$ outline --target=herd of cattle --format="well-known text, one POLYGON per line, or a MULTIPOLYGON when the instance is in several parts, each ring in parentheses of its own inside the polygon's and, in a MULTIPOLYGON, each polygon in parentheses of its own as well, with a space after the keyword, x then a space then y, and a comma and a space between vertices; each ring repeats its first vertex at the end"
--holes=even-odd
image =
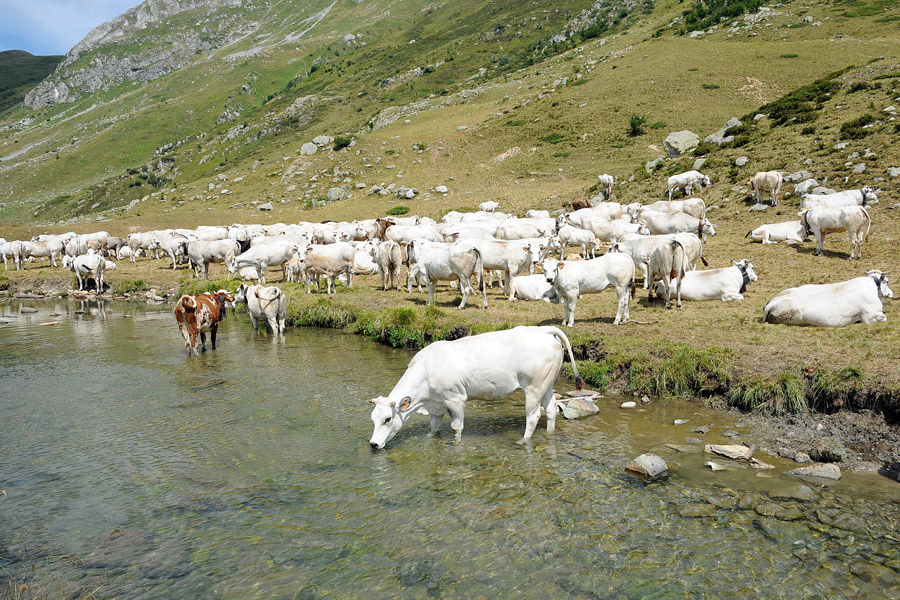
MULTIPOLYGON (((462 309, 472 294, 480 294, 483 308, 487 308, 486 285, 497 275, 509 300, 540 300, 563 304, 563 325, 573 327, 578 297, 613 287, 619 299, 614 324, 627 323, 638 269, 650 295, 659 294, 668 309, 687 300, 738 300, 757 274, 749 260, 735 260, 730 267, 697 271, 697 262, 704 262, 703 242, 717 232, 707 217, 704 199, 689 196, 694 189, 710 186, 710 178, 694 170, 667 179, 668 200, 624 205, 610 200, 614 179, 606 174, 599 176, 601 193, 594 199, 575 198, 577 209, 552 217, 547 211, 529 210, 522 219, 500 212, 498 202, 483 202, 477 212, 445 214, 440 223, 426 217, 388 217, 350 222, 215 226, 142 232, 118 238, 107 233, 40 235, 28 241, 0 241, 4 266, 10 258, 17 269, 24 269, 28 261, 46 256, 55 267, 58 259, 77 276, 80 290, 92 279, 98 293, 103 289, 105 274, 116 266, 109 258, 137 260, 140 256, 167 256, 173 269, 188 262, 197 277, 209 277, 210 263, 224 263, 230 273, 258 284, 235 292, 248 305, 255 325, 258 318, 275 330, 283 329, 284 295, 278 288, 264 287, 269 268, 280 267, 283 281, 305 281, 309 293, 324 275, 328 294, 339 277, 351 288, 354 274, 381 275, 381 289, 401 288, 401 268, 406 267, 406 290, 425 285, 431 305, 438 282, 448 281, 459 288, 462 309), (682 190, 686 198, 672 201, 674 190, 682 190), (570 246, 580 250, 578 255, 567 255, 570 246)), ((881 300, 892 297, 885 273, 871 270, 865 277, 837 284, 792 288, 775 296, 764 309, 764 319, 771 322, 837 326, 859 321, 885 321, 881 300)), ((813 235, 820 255, 826 234, 847 231, 851 244, 850 258, 859 259, 872 223, 866 206, 878 201, 870 187, 831 194, 802 196, 800 220, 762 225, 746 235, 765 244, 802 242, 813 235)), ((210 332, 215 343, 215 327, 206 321, 224 316, 223 296, 179 301, 180 323, 197 320, 196 333, 210 332)), ((768 191, 774 206, 783 184, 780 172, 760 172, 747 184, 761 202, 768 191)), ((187 346, 196 348, 195 337, 185 336, 187 346)))

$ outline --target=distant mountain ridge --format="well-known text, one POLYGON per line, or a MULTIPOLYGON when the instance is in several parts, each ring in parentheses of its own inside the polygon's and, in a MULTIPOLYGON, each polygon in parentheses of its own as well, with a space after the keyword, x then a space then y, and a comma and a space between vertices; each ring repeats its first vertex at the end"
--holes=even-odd
POLYGON ((0 113, 21 102, 29 90, 50 74, 64 58, 63 56, 36 56, 26 51, 20 50, 10 50, 0 52, 0 113))

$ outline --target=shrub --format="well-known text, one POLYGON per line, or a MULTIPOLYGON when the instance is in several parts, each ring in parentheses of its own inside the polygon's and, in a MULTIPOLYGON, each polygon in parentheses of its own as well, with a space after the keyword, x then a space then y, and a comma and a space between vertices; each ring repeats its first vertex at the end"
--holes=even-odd
POLYGON ((788 53, 780 55, 780 58, 786 59, 797 58, 799 57, 799 55, 794 53, 788 53))
POLYGON ((655 130, 656 129, 662 129, 668 126, 667 125, 666 123, 662 121, 658 121, 649 125, 650 128, 655 130))
POLYGON ((717 84, 709 84, 705 83, 700 86, 704 89, 712 90, 713 89, 718 89, 721 87, 717 84))
MULTIPOLYGON (((795 123, 802 123, 814 120, 819 116, 817 112, 823 103, 829 99, 841 86, 840 82, 833 79, 839 74, 835 73, 824 78, 817 80, 790 93, 775 101, 760 107, 757 112, 768 114, 772 127, 795 123)), ((747 118, 753 118, 749 114, 747 118)))
POLYGON ((517 127, 525 124, 527 120, 521 119, 511 119, 506 122, 506 125, 513 127, 517 127))
POLYGON ((387 211, 387 215, 397 216, 406 214, 410 211, 409 207, 403 206, 396 206, 387 211))
POLYGON ((353 139, 352 136, 343 136, 339 135, 334 138, 333 149, 334 151, 338 151, 350 145, 353 139))
POLYGON ((802 135, 810 135, 814 134, 816 130, 815 126, 807 126, 802 129, 801 132, 802 135))
POLYGON ((875 122, 875 117, 869 113, 856 119, 843 123, 840 129, 840 139, 860 139, 870 134, 871 130, 864 127, 875 122))
POLYGON ((860 81, 855 83, 849 88, 847 92, 848 94, 869 89, 868 83, 860 81))
POLYGON ((568 151, 558 151, 553 154, 553 157, 564 158, 570 156, 570 152, 568 151))
POLYGON ((721 22, 741 15, 747 12, 754 12, 764 4, 764 0, 707 0, 703 2, 694 3, 693 8, 683 11, 684 25, 678 33, 683 35, 690 31, 706 29, 713 25, 717 25, 721 22))
POLYGON ((629 127, 628 136, 635 137, 645 133, 643 126, 646 123, 647 119, 645 116, 639 115, 631 115, 629 119, 629 127))
POLYGON ((557 144, 565 139, 565 135, 557 132, 553 132, 539 138, 542 141, 552 144, 557 144))

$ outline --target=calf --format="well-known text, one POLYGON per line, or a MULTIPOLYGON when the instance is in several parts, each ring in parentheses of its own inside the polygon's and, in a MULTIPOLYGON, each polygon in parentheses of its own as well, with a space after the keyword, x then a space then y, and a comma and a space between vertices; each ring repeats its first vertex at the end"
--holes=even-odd
POLYGON ((590 251, 590 257, 594 257, 597 248, 595 235, 591 230, 578 228, 568 225, 563 225, 559 230, 557 234, 560 245, 560 260, 562 260, 565 251, 569 245, 573 245, 580 246, 582 250, 582 256, 587 259, 590 251))
POLYGON ((429 416, 431 436, 438 432, 444 415, 449 415, 451 428, 458 439, 464 426, 464 410, 467 399, 499 400, 520 389, 525 393, 526 428, 521 443, 531 439, 543 407, 547 420, 547 432, 554 432, 557 409, 552 387, 561 369, 565 348, 573 368, 578 390, 583 387, 568 339, 564 333, 555 327, 534 327, 520 326, 509 330, 491 332, 450 341, 438 341, 426 347, 414 356, 405 372, 388 396, 370 400, 374 405, 371 418, 375 427, 369 444, 375 449, 382 449, 397 433, 410 416, 423 409, 429 416))
POLYGON ((575 308, 580 295, 590 293, 599 293, 611 285, 615 287, 618 299, 618 309, 613 325, 625 324, 629 319, 629 307, 628 286, 634 295, 634 282, 635 266, 631 258, 623 254, 614 253, 586 261, 570 262, 558 262, 554 265, 551 261, 545 261, 544 268, 546 280, 554 287, 557 296, 562 300, 564 308, 563 326, 573 327, 575 308))
POLYGON ((681 189, 686 196, 690 194, 695 186, 702 188, 712 185, 709 177, 695 170, 694 170, 670 176, 667 181, 667 187, 668 199, 671 200, 674 189, 681 189))
POLYGON ((175 319, 184 338, 189 354, 200 354, 201 348, 205 349, 206 333, 210 333, 212 349, 216 348, 216 336, 219 322, 224 318, 227 303, 234 302, 234 297, 223 290, 213 293, 205 293, 194 296, 184 295, 180 297, 174 309, 175 319))
POLYGON ((248 286, 242 283, 235 294, 234 299, 236 303, 246 303, 254 332, 258 330, 259 323, 265 323, 273 334, 284 333, 287 304, 287 300, 283 291, 275 286, 266 287, 259 285, 248 286))
POLYGON ((535 274, 531 275, 523 275, 514 277, 510 285, 510 301, 524 300, 529 301, 539 301, 541 300, 552 303, 559 303, 555 290, 551 284, 547 282, 546 277, 542 274, 535 274))
POLYGON ((352 267, 352 262, 341 258, 322 255, 315 252, 308 253, 304 260, 304 265, 307 282, 307 291, 311 294, 311 284, 314 278, 319 288, 319 278, 322 274, 326 277, 327 283, 326 292, 329 294, 333 293, 335 286, 335 279, 342 273, 349 272, 352 267))

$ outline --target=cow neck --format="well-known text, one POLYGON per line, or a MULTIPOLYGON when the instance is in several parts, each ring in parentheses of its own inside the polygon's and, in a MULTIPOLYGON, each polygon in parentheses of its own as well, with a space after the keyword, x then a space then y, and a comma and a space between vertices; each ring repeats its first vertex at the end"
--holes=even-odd
POLYGON ((742 284, 739 293, 742 294, 746 291, 747 285, 751 282, 745 266, 738 264, 734 264, 739 270, 742 276, 742 284))

